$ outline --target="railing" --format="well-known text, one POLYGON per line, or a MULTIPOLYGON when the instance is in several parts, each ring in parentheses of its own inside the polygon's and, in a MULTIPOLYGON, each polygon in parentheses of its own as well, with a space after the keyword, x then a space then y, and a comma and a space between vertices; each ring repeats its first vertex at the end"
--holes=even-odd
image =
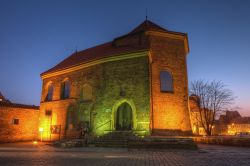
POLYGON ((95 128, 98 129, 104 126, 109 123, 110 125, 110 131, 111 129, 111 120, 110 120, 106 122, 95 128))

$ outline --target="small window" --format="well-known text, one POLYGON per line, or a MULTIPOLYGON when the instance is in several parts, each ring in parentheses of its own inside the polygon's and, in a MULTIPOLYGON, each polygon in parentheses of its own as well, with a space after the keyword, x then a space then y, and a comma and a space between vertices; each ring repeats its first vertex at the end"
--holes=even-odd
POLYGON ((45 100, 48 101, 52 101, 54 88, 51 82, 48 86, 47 91, 47 95, 45 100))
POLYGON ((14 125, 18 125, 19 123, 19 119, 13 119, 12 122, 14 125))
POLYGON ((64 99, 69 98, 70 94, 70 84, 68 80, 64 81, 63 81, 61 85, 61 99, 64 99))
POLYGON ((173 92, 173 80, 172 76, 169 72, 165 71, 161 71, 160 74, 160 84, 161 92, 173 92))
POLYGON ((45 113, 46 116, 52 116, 52 111, 50 110, 46 110, 45 113))

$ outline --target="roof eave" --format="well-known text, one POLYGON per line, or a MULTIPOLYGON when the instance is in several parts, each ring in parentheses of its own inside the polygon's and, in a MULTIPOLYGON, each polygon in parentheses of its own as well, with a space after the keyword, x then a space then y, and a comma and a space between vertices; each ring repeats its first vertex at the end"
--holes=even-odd
POLYGON ((49 78, 50 77, 56 75, 62 75, 57 73, 62 73, 67 70, 68 72, 64 72, 66 73, 70 72, 71 71, 75 71, 86 67, 80 67, 83 66, 87 66, 87 67, 95 65, 106 62, 119 60, 123 59, 127 59, 137 57, 143 56, 144 54, 145 53, 149 51, 149 49, 147 48, 136 51, 134 51, 126 52, 118 54, 115 54, 111 56, 105 58, 101 58, 89 61, 88 61, 74 65, 70 66, 66 68, 61 69, 49 72, 45 72, 41 74, 40 75, 41 79, 49 78), (135 56, 127 57, 123 55, 131 55, 133 54, 135 56), (76 68, 77 69, 75 69, 72 68, 76 68))

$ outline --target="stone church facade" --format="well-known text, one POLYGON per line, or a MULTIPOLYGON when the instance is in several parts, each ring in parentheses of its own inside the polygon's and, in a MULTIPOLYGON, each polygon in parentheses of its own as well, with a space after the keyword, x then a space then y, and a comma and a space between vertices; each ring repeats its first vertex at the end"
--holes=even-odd
POLYGON ((188 87, 186 58, 189 51, 187 35, 184 33, 175 32, 167 30, 159 26, 148 20, 146 20, 133 30, 127 34, 117 38, 111 41, 88 49, 74 53, 51 69, 41 74, 42 82, 43 82, 39 117, 39 123, 40 133, 44 139, 57 139, 59 133, 61 137, 72 138, 79 136, 79 129, 83 126, 88 126, 91 135, 99 136, 109 132, 122 131, 130 131, 138 135, 183 135, 192 134, 191 129, 188 105, 188 87), (50 130, 55 127, 59 132, 50 130))

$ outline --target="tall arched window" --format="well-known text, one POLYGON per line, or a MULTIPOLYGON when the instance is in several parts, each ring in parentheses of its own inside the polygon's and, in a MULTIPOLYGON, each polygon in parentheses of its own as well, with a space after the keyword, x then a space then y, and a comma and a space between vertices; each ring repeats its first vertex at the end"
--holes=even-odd
POLYGON ((70 94, 70 85, 69 80, 66 80, 62 82, 61 87, 61 99, 64 99, 69 98, 70 94))
POLYGON ((170 73, 167 71, 161 71, 160 74, 160 84, 161 92, 173 92, 173 79, 171 73, 170 73))
POLYGON ((52 84, 53 83, 49 83, 47 86, 47 94, 45 100, 47 101, 51 101, 53 98, 53 94, 54 88, 52 84))

